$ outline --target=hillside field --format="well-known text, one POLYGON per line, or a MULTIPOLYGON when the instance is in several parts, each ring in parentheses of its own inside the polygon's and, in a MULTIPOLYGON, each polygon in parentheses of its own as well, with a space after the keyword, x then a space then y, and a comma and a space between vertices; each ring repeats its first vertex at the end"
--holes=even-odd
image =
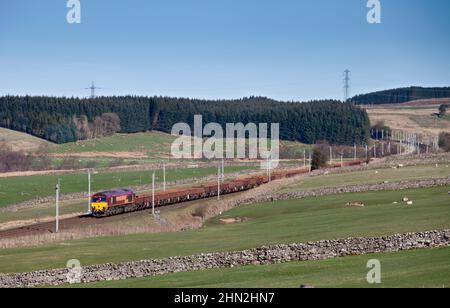
POLYGON ((16 151, 29 152, 34 152, 42 148, 46 148, 52 146, 52 143, 36 137, 23 133, 7 129, 0 127, 0 143, 4 143, 9 146, 12 150, 16 151))
POLYGON ((147 133, 123 134, 117 134, 113 136, 97 139, 87 140, 64 144, 55 146, 50 149, 50 153, 63 155, 83 157, 87 158, 106 157, 118 158, 141 159, 145 158, 152 159, 169 159, 171 144, 176 137, 166 134, 155 132, 149 132, 147 133))
POLYGON ((64 242, 36 247, 0 250, 0 272, 23 272, 49 268, 63 268, 69 259, 79 259, 83 265, 124 262, 125 261, 161 258, 165 257, 224 251, 237 251, 267 245, 283 243, 294 243, 352 237, 364 237, 389 235, 400 233, 450 228, 449 187, 434 188, 400 191, 373 192, 354 194, 348 194, 307 199, 262 203, 236 208, 208 221, 203 229, 173 233, 143 234, 109 237, 104 237, 64 242), (234 224, 222 224, 221 219, 241 217, 245 222, 234 224), (365 203, 365 208, 349 208, 345 204, 356 201, 365 203), (406 207, 400 202, 406 196, 415 201, 413 207, 406 207))
POLYGON ((315 189, 323 187, 336 187, 344 185, 355 185, 364 183, 368 184, 381 183, 385 181, 392 182, 396 182, 408 180, 422 179, 426 179, 434 177, 445 177, 450 176, 450 164, 448 165, 424 165, 412 166, 395 169, 385 169, 367 170, 351 172, 339 174, 331 174, 323 176, 299 178, 298 180, 282 189, 283 192, 315 189))
POLYGON ((447 260, 450 256, 450 248, 443 248, 406 251, 401 252, 348 257, 326 260, 316 261, 294 262, 274 265, 254 266, 172 274, 161 276, 109 282, 102 282, 69 286, 75 288, 297 288, 301 285, 309 285, 320 288, 445 288, 450 286, 450 264, 447 260), (378 259, 382 265, 382 281, 380 285, 371 285, 367 283, 366 278, 368 270, 366 266, 370 259, 378 259))
MULTIPOLYGON (((0 143, 2 140, 12 146, 13 150, 24 152, 34 152, 38 150, 44 151, 48 153, 55 167, 65 159, 74 158, 79 163, 84 163, 95 162, 98 167, 107 167, 110 162, 124 165, 132 163, 145 163, 157 161, 166 161, 170 159, 171 146, 173 141, 178 137, 156 131, 152 132, 128 134, 115 134, 114 136, 80 141, 58 145, 23 133, 1 128, 0 129, 0 143)), ((281 155, 287 155, 293 158, 303 157, 303 150, 311 151, 312 147, 298 142, 288 141, 280 141, 281 155)))
POLYGON ((383 122, 392 129, 414 134, 419 134, 425 136, 435 136, 444 131, 450 131, 450 121, 448 117, 440 118, 436 115, 438 112, 439 104, 433 105, 429 103, 418 104, 411 103, 394 105, 382 105, 371 107, 363 107, 367 110, 372 126, 378 122, 383 122))

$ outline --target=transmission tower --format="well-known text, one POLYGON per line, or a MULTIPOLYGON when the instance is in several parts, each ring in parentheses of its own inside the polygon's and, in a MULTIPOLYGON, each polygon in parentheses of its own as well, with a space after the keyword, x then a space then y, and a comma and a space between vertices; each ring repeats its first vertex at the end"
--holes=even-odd
POLYGON ((351 71, 347 69, 347 70, 344 71, 344 102, 348 102, 348 101, 350 97, 350 87, 351 71))
POLYGON ((85 88, 87 90, 91 90, 91 94, 90 98, 92 99, 96 98, 95 90, 100 89, 102 88, 96 87, 94 82, 93 81, 91 87, 85 88))

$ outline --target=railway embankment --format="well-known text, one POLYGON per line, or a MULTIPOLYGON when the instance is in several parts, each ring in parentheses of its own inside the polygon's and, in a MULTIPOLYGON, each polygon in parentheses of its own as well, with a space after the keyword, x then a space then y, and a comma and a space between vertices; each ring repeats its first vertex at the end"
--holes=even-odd
POLYGON ((177 257, 155 260, 146 260, 116 264, 107 264, 82 267, 74 270, 64 269, 45 270, 28 273, 14 274, 0 274, 0 287, 29 287, 65 285, 70 281, 86 283, 93 282, 119 280, 163 275, 173 273, 225 268, 240 266, 277 264, 296 261, 319 260, 376 253, 396 252, 406 250, 445 247, 450 246, 450 229, 449 230, 435 231, 400 234, 390 236, 367 238, 353 238, 284 245, 276 245, 235 252, 224 252, 177 257))

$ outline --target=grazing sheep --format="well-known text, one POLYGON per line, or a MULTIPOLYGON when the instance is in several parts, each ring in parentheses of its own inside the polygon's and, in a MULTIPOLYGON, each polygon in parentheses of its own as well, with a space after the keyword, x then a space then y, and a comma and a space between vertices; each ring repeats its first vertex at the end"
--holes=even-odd
POLYGON ((345 205, 348 207, 365 207, 365 204, 360 202, 350 202, 345 205))

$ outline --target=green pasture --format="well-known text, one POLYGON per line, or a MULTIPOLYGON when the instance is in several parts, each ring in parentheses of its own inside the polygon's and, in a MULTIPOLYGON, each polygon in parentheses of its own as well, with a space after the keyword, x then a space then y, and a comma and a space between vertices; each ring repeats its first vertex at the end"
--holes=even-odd
POLYGON ((294 243, 352 237, 381 236, 409 232, 450 228, 450 205, 448 191, 450 187, 434 188, 410 190, 398 192, 394 191, 347 194, 309 199, 262 203, 236 208, 207 222, 206 226, 199 230, 172 233, 142 234, 112 237, 104 237, 64 242, 37 247, 0 250, 0 272, 19 272, 50 268, 64 268, 67 260, 78 259, 84 265, 118 262, 223 251, 237 251, 267 245, 283 243, 294 243), (222 223, 221 218, 238 218, 245 222, 227 225, 222 223), (347 207, 348 202, 364 202, 365 207, 347 207), (400 201, 406 196, 415 204, 409 207, 400 201))
POLYGON ((416 250, 389 253, 354 256, 327 260, 298 262, 261 266, 250 266, 171 274, 162 276, 107 282, 102 282, 69 286, 77 288, 297 288, 301 285, 309 285, 320 288, 450 288, 450 247, 445 248, 416 250), (369 284, 366 278, 368 271, 367 262, 375 258, 381 262, 381 284, 369 284))

